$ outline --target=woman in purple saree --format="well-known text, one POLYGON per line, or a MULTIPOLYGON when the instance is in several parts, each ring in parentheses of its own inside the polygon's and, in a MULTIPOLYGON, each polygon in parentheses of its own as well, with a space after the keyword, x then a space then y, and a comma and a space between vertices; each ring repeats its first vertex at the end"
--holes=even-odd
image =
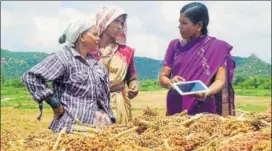
POLYGON ((167 96, 167 111, 166 115, 171 115, 187 110, 190 115, 192 115, 203 112, 218 114, 224 116, 234 115, 234 92, 231 84, 233 77, 235 67, 235 63, 230 53, 232 46, 223 41, 207 35, 207 26, 209 22, 209 18, 208 11, 205 5, 196 2, 185 5, 180 12, 180 23, 179 27, 182 38, 173 40, 169 44, 165 57, 162 71, 160 75, 160 82, 162 86, 169 89, 167 96), (210 91, 206 93, 201 93, 188 96, 182 96, 172 88, 172 82, 185 81, 200 80, 210 88, 210 91))

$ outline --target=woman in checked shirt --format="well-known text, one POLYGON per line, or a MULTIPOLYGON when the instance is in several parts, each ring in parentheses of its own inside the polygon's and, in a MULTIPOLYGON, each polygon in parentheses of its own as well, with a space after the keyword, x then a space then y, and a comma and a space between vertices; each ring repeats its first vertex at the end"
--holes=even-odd
MULTIPOLYGON (((65 30, 63 35, 59 38, 59 43, 64 45, 63 46, 60 51, 52 54, 25 73, 22 77, 23 81, 36 102, 39 103, 40 109, 42 111, 42 102, 45 101, 52 107, 55 116, 49 127, 53 132, 60 132, 65 126, 67 133, 71 132, 71 127, 77 119, 80 123, 91 124, 97 123, 96 119, 101 119, 110 124, 115 122, 115 119, 109 105, 110 103, 109 77, 107 72, 103 65, 98 62, 90 55, 89 51, 95 51, 99 40, 97 36, 97 29, 94 22, 79 20, 71 22, 70 23, 65 30), (52 81, 53 90, 49 89, 45 82, 52 81)), ((41 113, 39 119, 41 118, 42 112, 41 113)))

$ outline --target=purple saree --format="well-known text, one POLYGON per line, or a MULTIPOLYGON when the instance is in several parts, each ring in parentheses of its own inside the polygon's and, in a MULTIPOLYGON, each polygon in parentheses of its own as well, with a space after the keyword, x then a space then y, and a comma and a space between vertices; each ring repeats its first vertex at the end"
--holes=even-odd
POLYGON ((170 89, 167 95, 167 111, 166 115, 172 115, 183 111, 187 109, 190 115, 203 112, 218 114, 223 116, 234 115, 234 93, 231 82, 232 82, 235 67, 235 63, 230 54, 232 48, 229 44, 225 42, 209 36, 201 36, 203 37, 196 38, 192 40, 183 46, 180 43, 179 39, 171 41, 167 50, 164 61, 164 66, 167 66, 171 68, 171 77, 178 75, 182 77, 187 81, 192 80, 200 80, 204 83, 209 86, 214 80, 216 72, 218 71, 219 67, 224 66, 227 68, 227 82, 221 92, 213 96, 207 97, 205 101, 199 101, 195 98, 190 96, 182 96, 178 94, 174 89, 170 89))

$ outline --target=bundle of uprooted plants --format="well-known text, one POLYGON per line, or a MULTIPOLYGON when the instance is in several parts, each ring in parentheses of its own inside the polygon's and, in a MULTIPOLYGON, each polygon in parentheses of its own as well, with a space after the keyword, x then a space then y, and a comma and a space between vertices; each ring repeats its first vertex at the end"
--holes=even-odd
POLYGON ((163 116, 159 116, 156 111, 146 108, 141 116, 135 118, 133 121, 126 125, 112 125, 99 130, 80 125, 74 125, 73 133, 69 134, 64 133, 65 129, 56 135, 48 131, 44 132, 38 132, 23 139, 11 141, 5 140, 6 141, 1 140, 1 146, 5 148, 5 150, 31 150, 40 151, 45 150, 80 151, 113 151, 135 151, 139 150, 170 151, 188 151, 192 150, 203 151, 207 150, 212 151, 225 151, 229 150, 234 151, 243 150, 247 151, 254 150, 260 150, 271 151, 271 114, 264 115, 264 114, 241 112, 240 115, 233 117, 222 117, 217 115, 201 113, 194 116, 189 116, 186 111, 169 117, 163 116))

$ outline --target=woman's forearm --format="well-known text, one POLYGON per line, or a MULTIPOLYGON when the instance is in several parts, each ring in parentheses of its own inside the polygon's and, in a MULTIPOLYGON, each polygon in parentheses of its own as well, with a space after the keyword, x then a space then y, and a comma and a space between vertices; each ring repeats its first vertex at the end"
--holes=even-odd
POLYGON ((220 90, 221 92, 224 87, 225 83, 221 80, 215 80, 209 88, 210 90, 208 95, 214 95, 220 92, 220 90))
POLYGON ((159 80, 162 87, 169 89, 171 89, 172 85, 171 87, 171 80, 169 79, 171 72, 171 68, 164 66, 166 67, 163 67, 161 72, 160 75, 159 80))
POLYGON ((169 89, 171 89, 171 82, 169 78, 165 76, 161 75, 160 78, 160 83, 162 87, 169 89))
POLYGON ((225 84, 227 80, 227 71, 225 67, 220 67, 217 73, 216 74, 215 80, 211 85, 209 88, 210 88, 209 94, 207 95, 214 95, 218 93, 223 89, 225 84))
POLYGON ((128 74, 127 76, 127 81, 126 79, 127 82, 128 87, 129 86, 131 82, 136 81, 137 81, 137 77, 136 73, 132 74, 128 74))

